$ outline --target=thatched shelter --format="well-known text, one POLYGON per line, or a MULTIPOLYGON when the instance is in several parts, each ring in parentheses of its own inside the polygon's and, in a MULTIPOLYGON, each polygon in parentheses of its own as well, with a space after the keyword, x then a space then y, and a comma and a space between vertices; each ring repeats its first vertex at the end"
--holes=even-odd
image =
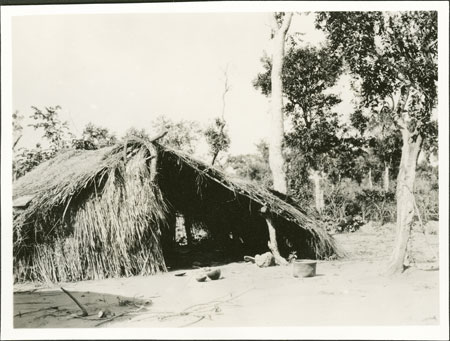
POLYGON ((97 150, 72 150, 61 153, 55 158, 40 165, 14 183, 13 189, 14 215, 14 268, 16 280, 66 281, 154 273, 167 270, 166 258, 174 244, 174 231, 176 215, 181 214, 188 220, 205 228, 215 243, 240 256, 266 252, 268 248, 269 234, 267 225, 268 217, 276 229, 279 251, 285 258, 294 250, 300 258, 325 258, 339 253, 332 237, 316 222, 278 193, 230 178, 222 172, 179 152, 156 143, 134 139, 118 145, 97 150))

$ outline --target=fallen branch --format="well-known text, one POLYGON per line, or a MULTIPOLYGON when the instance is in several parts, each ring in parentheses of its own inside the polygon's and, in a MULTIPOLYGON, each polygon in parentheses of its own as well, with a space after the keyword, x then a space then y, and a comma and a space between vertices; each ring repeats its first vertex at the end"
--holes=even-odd
POLYGON ((19 313, 14 315, 14 317, 21 317, 23 315, 31 314, 43 311, 50 310, 58 310, 59 308, 55 306, 51 306, 53 307, 49 307, 36 310, 25 312, 19 312, 19 313))
POLYGON ((180 326, 181 328, 190 326, 199 322, 205 318, 204 314, 203 316, 201 316, 196 320, 187 324, 180 326))
POLYGON ((182 311, 183 313, 193 309, 194 308, 204 306, 211 305, 211 304, 224 303, 228 301, 237 297, 233 297, 225 301, 220 299, 230 296, 228 294, 223 296, 222 296, 214 300, 203 303, 196 304, 189 306, 183 310, 182 311))
POLYGON ((126 312, 122 313, 117 315, 115 315, 108 319, 104 320, 101 322, 95 325, 96 327, 109 322, 115 319, 126 315, 128 313, 126 312))
POLYGON ((147 316, 138 320, 140 321, 146 319, 156 318, 161 321, 171 318, 186 316, 195 316, 199 318, 199 319, 181 327, 185 327, 191 325, 200 321, 210 315, 210 313, 217 313, 221 311, 220 304, 224 304, 229 303, 234 300, 243 295, 253 288, 250 288, 236 295, 231 294, 222 296, 217 299, 208 302, 192 305, 178 312, 147 312, 152 316, 147 316), (230 297, 227 299, 220 299, 225 297, 230 297))
POLYGON ((63 288, 61 286, 60 289, 70 297, 78 306, 82 311, 82 315, 80 316, 88 316, 88 313, 84 306, 69 292, 63 288))
POLYGON ((121 313, 117 315, 114 315, 107 319, 102 318, 96 319, 89 319, 89 321, 102 321, 98 323, 94 326, 96 327, 109 322, 117 318, 122 317, 129 315, 137 314, 141 311, 145 309, 146 309, 145 304, 140 306, 136 305, 133 300, 132 304, 138 308, 138 309, 127 311, 121 313))

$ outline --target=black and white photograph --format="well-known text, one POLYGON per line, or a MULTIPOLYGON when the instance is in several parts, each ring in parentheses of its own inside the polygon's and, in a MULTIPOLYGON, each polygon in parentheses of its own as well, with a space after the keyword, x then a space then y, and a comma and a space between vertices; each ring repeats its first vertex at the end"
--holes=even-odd
POLYGON ((449 52, 449 3, 444 1, 328 2, 239 1, 55 4, 22 4, 18 2, 1 6, 1 339, 399 339, 444 340, 449 338, 448 234, 449 52))

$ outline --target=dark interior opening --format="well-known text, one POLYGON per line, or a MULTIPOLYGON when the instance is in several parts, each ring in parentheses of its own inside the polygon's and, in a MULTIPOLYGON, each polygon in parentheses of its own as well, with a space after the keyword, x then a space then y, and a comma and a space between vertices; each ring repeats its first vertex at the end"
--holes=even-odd
POLYGON ((183 243, 179 243, 171 236, 163 238, 167 247, 163 247, 165 254, 166 264, 173 269, 179 267, 187 267, 198 264, 205 266, 242 260, 244 255, 252 255, 268 251, 267 243, 268 237, 267 227, 263 217, 249 213, 258 211, 260 206, 244 196, 234 193, 221 185, 199 174, 192 168, 185 165, 178 159, 166 153, 161 161, 161 166, 165 171, 158 179, 160 187, 172 211, 172 227, 165 231, 171 235, 175 235, 173 229, 176 228, 177 214, 179 223, 188 227, 186 238, 183 243), (199 238, 199 234, 203 234, 204 238, 199 238))
MULTIPOLYGON (((164 173, 159 174, 158 183, 171 209, 171 226, 163 232, 163 248, 166 264, 171 269, 210 266, 236 261, 242 261, 245 255, 253 256, 269 251, 267 243, 269 238, 266 220, 259 212, 261 205, 241 194, 233 192, 222 185, 197 172, 169 153, 165 153, 160 162, 164 173), (175 235, 177 230, 181 237, 177 239, 175 235)), ((301 256, 314 257, 310 250, 307 240, 311 237, 307 231, 301 231, 303 238, 299 239, 299 227, 280 219, 274 218, 280 233, 277 234, 277 240, 281 255, 287 258, 292 251, 300 249, 301 256)))

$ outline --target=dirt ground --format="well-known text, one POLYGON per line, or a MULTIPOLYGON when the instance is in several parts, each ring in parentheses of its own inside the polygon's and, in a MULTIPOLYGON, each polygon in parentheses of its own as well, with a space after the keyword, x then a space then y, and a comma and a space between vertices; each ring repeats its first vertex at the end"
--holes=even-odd
POLYGON ((429 223, 427 238, 419 231, 414 231, 411 246, 412 260, 416 264, 404 273, 393 277, 387 277, 383 275, 393 242, 393 225, 377 226, 368 223, 355 233, 334 235, 349 255, 343 260, 317 262, 317 276, 309 278, 293 278, 291 266, 259 268, 253 263, 237 262, 220 266, 221 276, 219 280, 199 282, 195 279, 204 270, 198 269, 178 270, 154 276, 85 281, 74 283, 60 283, 59 285, 68 290, 85 306, 89 316, 83 317, 79 316, 80 311, 73 301, 56 286, 28 283, 15 285, 14 302, 14 328, 41 327, 47 328, 78 327, 232 327, 319 326, 350 326, 435 325, 439 323, 439 273, 437 256, 438 244, 438 223, 429 223), (105 316, 99 317, 99 311, 104 311, 105 316))

